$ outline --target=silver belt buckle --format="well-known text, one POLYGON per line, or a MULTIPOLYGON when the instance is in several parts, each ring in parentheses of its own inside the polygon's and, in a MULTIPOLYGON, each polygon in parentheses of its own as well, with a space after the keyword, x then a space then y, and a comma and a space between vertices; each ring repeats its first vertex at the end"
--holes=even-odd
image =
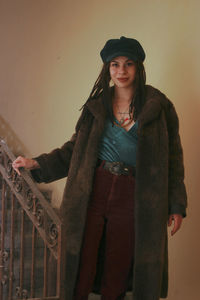
POLYGON ((114 162, 110 165, 109 169, 112 174, 117 175, 121 175, 122 174, 122 170, 121 163, 119 162, 114 162))

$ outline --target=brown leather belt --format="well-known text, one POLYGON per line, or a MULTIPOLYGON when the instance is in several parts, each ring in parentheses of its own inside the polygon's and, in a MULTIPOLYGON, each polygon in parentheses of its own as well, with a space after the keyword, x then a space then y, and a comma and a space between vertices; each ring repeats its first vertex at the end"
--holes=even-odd
POLYGON ((117 162, 101 161, 103 164, 103 168, 107 170, 111 173, 115 175, 131 175, 135 176, 136 172, 135 167, 133 166, 129 166, 125 164, 122 162, 117 162))

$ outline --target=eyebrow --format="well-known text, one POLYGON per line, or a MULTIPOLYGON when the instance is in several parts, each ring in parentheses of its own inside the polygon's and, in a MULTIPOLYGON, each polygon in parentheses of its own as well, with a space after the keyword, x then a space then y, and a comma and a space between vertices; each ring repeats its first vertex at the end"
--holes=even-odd
MULTIPOLYGON (((125 62, 130 61, 134 61, 132 59, 129 59, 125 60, 125 62)), ((119 62, 119 60, 111 60, 111 62, 119 62)))

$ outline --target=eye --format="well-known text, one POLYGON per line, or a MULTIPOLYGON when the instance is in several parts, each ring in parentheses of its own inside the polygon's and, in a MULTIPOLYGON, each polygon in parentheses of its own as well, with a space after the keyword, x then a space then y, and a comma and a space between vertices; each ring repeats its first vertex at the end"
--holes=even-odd
POLYGON ((110 66, 113 67, 117 67, 119 65, 115 62, 111 62, 110 66))
POLYGON ((134 62, 130 61, 128 63, 127 61, 127 66, 133 66, 134 64, 134 62))

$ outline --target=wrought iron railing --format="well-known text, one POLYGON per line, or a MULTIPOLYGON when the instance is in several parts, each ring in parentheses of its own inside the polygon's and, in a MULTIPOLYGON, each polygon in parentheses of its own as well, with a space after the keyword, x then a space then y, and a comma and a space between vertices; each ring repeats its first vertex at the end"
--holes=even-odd
POLYGON ((20 177, 12 167, 12 162, 15 157, 4 141, 0 139, 0 222, 1 223, 0 232, 0 300, 29 299, 49 299, 62 300, 62 295, 61 284, 62 280, 63 268, 62 261, 64 250, 62 246, 63 230, 61 222, 59 218, 50 204, 45 198, 31 178, 28 172, 23 169, 20 177))

